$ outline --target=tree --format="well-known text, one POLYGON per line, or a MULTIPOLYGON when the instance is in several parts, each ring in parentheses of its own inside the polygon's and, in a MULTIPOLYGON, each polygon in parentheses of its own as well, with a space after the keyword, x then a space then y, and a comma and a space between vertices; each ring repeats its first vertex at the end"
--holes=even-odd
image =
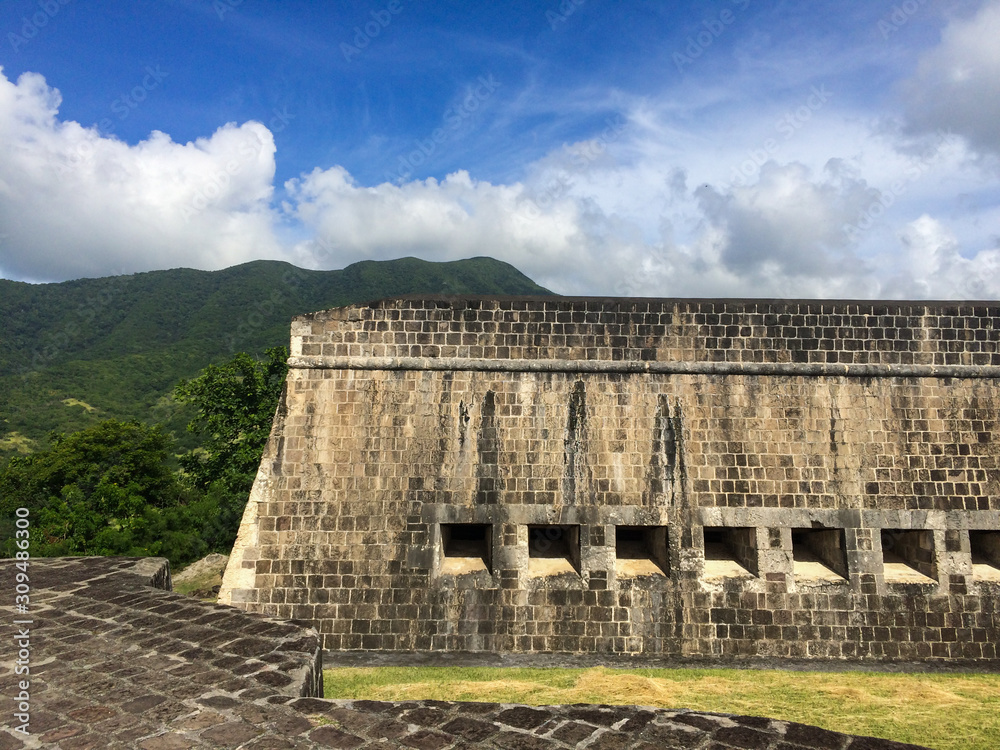
POLYGON ((227 549, 232 545, 266 444, 287 372, 287 348, 268 348, 262 361, 246 353, 238 353, 228 364, 208 366, 197 378, 177 384, 174 392, 175 398, 196 407, 196 417, 188 424, 188 430, 203 436, 204 444, 180 458, 181 464, 196 486, 212 498, 219 511, 207 533, 210 547, 227 549))
MULTIPOLYGON (((70 555, 165 555, 175 564, 194 559, 207 549, 202 537, 203 516, 210 512, 180 480, 172 469, 174 440, 161 429, 136 422, 107 421, 76 433, 50 435, 52 448, 23 457, 14 457, 0 472, 0 517, 3 526, 12 526, 16 509, 27 508, 31 519, 31 552, 37 556, 70 555)), ((14 550, 10 543, 15 534, 1 532, 5 541, 1 552, 10 557, 14 550)))

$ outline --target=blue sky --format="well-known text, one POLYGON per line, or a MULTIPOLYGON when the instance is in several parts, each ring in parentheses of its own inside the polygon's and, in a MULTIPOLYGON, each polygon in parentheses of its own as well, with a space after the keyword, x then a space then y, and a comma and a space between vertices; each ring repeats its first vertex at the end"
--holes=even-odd
POLYGON ((219 268, 259 258, 281 259, 309 268, 340 268, 358 260, 415 256, 438 261, 486 254, 512 263, 537 281, 561 293, 660 296, 997 298, 1000 289, 1000 1, 908 0, 901 2, 612 2, 608 0, 478 3, 390 0, 367 2, 8 0, 0 10, 0 277, 46 281, 178 267, 219 268))

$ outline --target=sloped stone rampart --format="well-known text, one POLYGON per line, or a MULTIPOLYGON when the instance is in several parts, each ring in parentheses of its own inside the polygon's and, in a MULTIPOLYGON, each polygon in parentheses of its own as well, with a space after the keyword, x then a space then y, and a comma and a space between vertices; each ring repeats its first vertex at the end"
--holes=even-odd
POLYGON ((692 300, 405 298, 320 312, 294 320, 287 386, 220 597, 245 609, 315 622, 329 650, 356 650, 610 653, 673 656, 997 660, 1000 560, 988 558, 1000 531, 1000 391, 1000 307, 994 304, 692 300), (449 561, 451 539, 479 546, 469 565, 449 561), (645 562, 622 562, 628 546, 647 550, 645 562))

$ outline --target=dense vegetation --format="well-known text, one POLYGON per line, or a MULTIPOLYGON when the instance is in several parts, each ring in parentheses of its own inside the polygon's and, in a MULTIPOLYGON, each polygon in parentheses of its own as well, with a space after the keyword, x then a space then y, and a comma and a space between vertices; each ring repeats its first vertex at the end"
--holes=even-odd
POLYGON ((0 474, 0 499, 4 523, 3 548, 6 557, 14 552, 12 524, 15 509, 27 508, 30 514, 32 553, 39 556, 99 554, 149 555, 164 554, 176 560, 188 559, 202 552, 199 534, 186 533, 198 523, 192 515, 206 515, 195 497, 170 467, 172 441, 161 429, 134 422, 107 421, 74 434, 53 436, 51 449, 24 457, 13 458, 0 474))
POLYGON ((182 565, 212 551, 228 552, 232 546, 287 372, 287 349, 274 348, 260 361, 242 352, 224 366, 211 365, 194 380, 181 382, 175 390, 176 398, 192 405, 197 415, 188 428, 201 437, 203 445, 177 457, 175 440, 158 425, 107 420, 73 434, 52 434, 48 449, 10 459, 0 470, 0 554, 11 557, 15 551, 14 517, 18 509, 26 509, 31 523, 31 553, 36 556, 89 555, 165 556, 175 565, 182 565))
POLYGON ((296 314, 404 293, 538 294, 547 292, 506 264, 484 258, 440 264, 411 260, 360 263, 339 272, 307 272, 279 262, 257 262, 215 273, 181 270, 36 286, 0 280, 0 317, 4 322, 4 344, 0 353, 0 555, 13 554, 13 519, 17 507, 30 510, 34 556, 93 554, 164 555, 177 566, 213 551, 230 551, 270 428, 285 377, 289 320, 296 314))

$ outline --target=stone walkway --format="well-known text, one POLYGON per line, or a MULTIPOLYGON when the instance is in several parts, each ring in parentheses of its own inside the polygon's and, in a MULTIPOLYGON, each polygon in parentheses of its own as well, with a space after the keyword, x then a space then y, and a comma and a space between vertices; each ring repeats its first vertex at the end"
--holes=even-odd
MULTIPOLYGON (((575 748, 646 750, 913 750, 916 746, 844 735, 797 724, 759 718, 632 707, 583 705, 535 707, 489 703, 337 701, 320 699, 321 653, 316 633, 302 623, 285 623, 170 593, 169 569, 163 559, 63 558, 30 561, 30 608, 26 614, 16 614, 11 601, 2 602, 7 634, 0 648, 2 706, 0 749, 17 748, 184 750, 191 748, 242 748, 264 750, 287 748, 413 748, 417 750, 575 748), (20 677, 14 674, 19 657, 18 631, 27 629, 30 669, 28 694, 29 734, 16 731, 20 677)), ((0 581, 12 600, 16 581, 13 561, 0 561, 0 581)))

